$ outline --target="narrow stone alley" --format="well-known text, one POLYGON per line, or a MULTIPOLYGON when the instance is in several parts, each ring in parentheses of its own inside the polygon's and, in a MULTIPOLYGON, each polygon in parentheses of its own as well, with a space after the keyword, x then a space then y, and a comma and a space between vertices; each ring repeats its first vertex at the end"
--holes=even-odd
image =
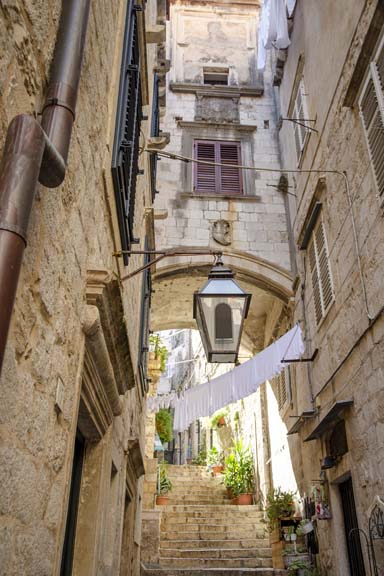
POLYGON ((0 0, 0 576, 384 576, 384 0, 0 0))

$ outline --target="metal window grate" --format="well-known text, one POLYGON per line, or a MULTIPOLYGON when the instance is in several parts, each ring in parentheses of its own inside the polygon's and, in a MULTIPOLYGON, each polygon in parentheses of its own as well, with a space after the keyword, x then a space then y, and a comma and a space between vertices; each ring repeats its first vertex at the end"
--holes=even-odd
MULTIPOLYGON (((119 92, 116 119, 115 135, 112 159, 112 172, 122 250, 129 250, 132 243, 136 243, 133 230, 137 173, 138 175, 138 161, 140 130, 142 115, 142 105, 140 79, 140 58, 137 15, 138 7, 131 1, 127 10, 119 92)), ((128 262, 128 256, 124 254, 123 259, 126 266, 128 262)))

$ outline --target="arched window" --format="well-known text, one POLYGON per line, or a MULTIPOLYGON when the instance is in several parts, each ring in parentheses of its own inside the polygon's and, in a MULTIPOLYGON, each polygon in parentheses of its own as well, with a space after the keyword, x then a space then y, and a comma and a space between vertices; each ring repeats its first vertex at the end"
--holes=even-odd
POLYGON ((232 313, 231 309, 229 305, 225 303, 219 303, 215 308, 215 340, 233 340, 232 319, 232 313))

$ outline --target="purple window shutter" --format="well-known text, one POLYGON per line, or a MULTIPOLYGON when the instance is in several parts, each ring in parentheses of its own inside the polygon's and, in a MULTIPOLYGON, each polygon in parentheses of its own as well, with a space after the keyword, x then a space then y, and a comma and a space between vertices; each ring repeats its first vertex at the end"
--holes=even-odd
POLYGON ((210 194, 242 194, 242 178, 241 169, 235 166, 241 164, 241 147, 239 142, 228 142, 201 140, 197 140, 194 144, 194 157, 199 160, 226 164, 229 166, 214 166, 196 163, 194 165, 194 191, 210 194))
MULTIPOLYGON (((195 190, 201 192, 212 193, 216 193, 216 171, 214 166, 203 164, 195 163, 194 170, 194 174, 195 190)), ((210 141, 195 141, 195 158, 204 161, 215 162, 215 143, 210 141)))
POLYGON ((241 164, 241 154, 240 143, 236 142, 228 142, 224 143, 220 143, 220 163, 225 165, 221 166, 220 181, 221 194, 242 194, 242 178, 241 169, 235 166, 241 164))

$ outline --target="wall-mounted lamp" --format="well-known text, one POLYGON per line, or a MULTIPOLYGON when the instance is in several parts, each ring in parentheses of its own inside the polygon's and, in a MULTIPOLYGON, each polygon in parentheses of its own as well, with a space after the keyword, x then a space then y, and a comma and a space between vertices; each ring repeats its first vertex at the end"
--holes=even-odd
POLYGON ((245 292, 234 279, 234 273, 229 268, 225 267, 219 255, 209 274, 208 280, 201 290, 194 294, 193 314, 197 324, 208 362, 223 363, 233 363, 237 361, 244 320, 247 316, 251 298, 251 294, 245 292))
POLYGON ((215 363, 233 363, 237 361, 244 320, 247 316, 251 298, 251 294, 245 292, 234 279, 234 274, 231 269, 225 267, 222 261, 222 252, 210 250, 189 251, 181 250, 147 251, 120 251, 113 254, 116 258, 125 254, 145 254, 157 256, 141 267, 120 278, 120 282, 128 279, 149 268, 154 264, 167 257, 183 256, 212 255, 216 257, 216 261, 208 276, 208 280, 201 290, 194 294, 193 307, 193 315, 198 327, 208 362, 215 363))

